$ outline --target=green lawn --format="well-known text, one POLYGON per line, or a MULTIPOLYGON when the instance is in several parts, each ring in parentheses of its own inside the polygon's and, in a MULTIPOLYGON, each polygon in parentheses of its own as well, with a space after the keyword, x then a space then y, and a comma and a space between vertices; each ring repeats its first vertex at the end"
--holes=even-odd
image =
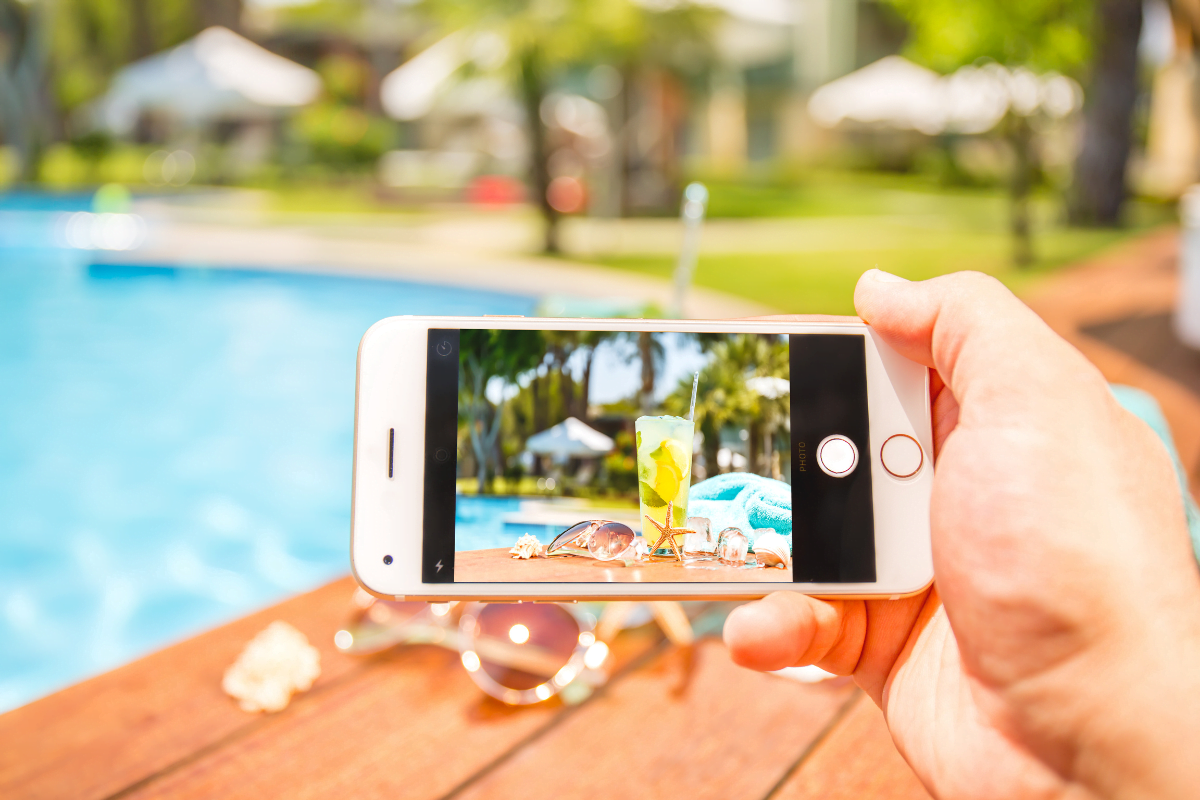
MULTIPOLYGON (((1175 220, 1171 206, 1136 201, 1129 204, 1126 227, 1118 230, 1074 229, 1062 225, 1062 201, 1048 192, 1038 196, 1034 203, 1036 264, 1021 270, 1012 266, 1007 200, 1001 189, 945 189, 919 176, 843 172, 815 174, 790 185, 709 182, 711 196, 710 215, 718 226, 728 220, 747 219, 748 253, 701 254, 694 279, 697 284, 744 297, 785 312, 852 314, 852 287, 861 273, 874 266, 915 280, 970 268, 995 275, 1018 292, 1051 270, 1088 256, 1128 236, 1175 220), (748 219, 766 217, 784 225, 794 221, 794 234, 764 247, 748 219)), ((670 276, 675 263, 672 256, 627 254, 596 258, 603 265, 664 277, 670 276)))

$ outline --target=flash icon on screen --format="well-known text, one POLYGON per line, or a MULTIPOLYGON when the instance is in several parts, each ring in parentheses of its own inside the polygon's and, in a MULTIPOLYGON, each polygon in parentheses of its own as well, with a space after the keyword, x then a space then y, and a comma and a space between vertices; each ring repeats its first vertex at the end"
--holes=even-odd
POLYGON ((440 573, 441 570, 443 565, 441 560, 440 560, 436 563, 435 568, 436 566, 436 571, 440 573))

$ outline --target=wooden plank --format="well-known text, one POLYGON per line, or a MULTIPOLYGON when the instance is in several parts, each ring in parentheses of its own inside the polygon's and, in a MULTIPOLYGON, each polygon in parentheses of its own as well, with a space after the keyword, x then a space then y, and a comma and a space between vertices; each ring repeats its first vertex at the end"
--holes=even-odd
POLYGON ((930 796, 894 746, 882 714, 870 698, 859 694, 848 712, 772 796, 772 800, 929 800, 930 796))
POLYGON ((255 798, 274 797, 437 798, 560 713, 562 706, 546 704, 514 710, 484 699, 463 670, 456 653, 425 646, 406 650, 371 670, 368 679, 346 681, 308 703, 274 717, 250 733, 128 794, 127 798, 255 798))
POLYGON ((261 724, 263 718, 246 714, 219 688, 223 672, 234 661, 246 642, 273 620, 282 619, 298 627, 321 652, 322 674, 311 693, 337 682, 362 664, 335 651, 331 635, 348 619, 354 582, 346 578, 196 637, 12 711, 0 717, 0 797, 103 799, 168 767, 174 763, 245 728, 261 724))
POLYGON ((456 798, 520 797, 525 799, 591 797, 638 798, 762 798, 770 791, 855 692, 849 685, 807 685, 735 667, 721 642, 709 639, 698 642, 692 679, 682 691, 676 691, 680 665, 676 653, 667 653, 630 675, 466 787, 456 798))
MULTIPOLYGON (((476 687, 462 667, 457 653, 434 647, 408 647, 366 659, 364 670, 268 719, 251 730, 126 793, 124 798, 222 798, 228 800, 282 796, 298 798, 340 796, 393 798, 401 796, 409 800, 440 797, 506 753, 519 742, 553 724, 566 709, 557 699, 531 707, 511 708, 487 697, 476 687)), ((618 670, 662 641, 656 628, 646 627, 623 635, 613 648, 618 670)))

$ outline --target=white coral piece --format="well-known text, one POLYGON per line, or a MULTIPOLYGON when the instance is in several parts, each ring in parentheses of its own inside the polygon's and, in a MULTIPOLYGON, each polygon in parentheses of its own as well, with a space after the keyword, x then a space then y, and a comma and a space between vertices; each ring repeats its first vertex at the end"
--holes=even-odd
POLYGON ((286 622, 276 620, 253 638, 246 646, 233 665, 225 671, 222 683, 223 690, 238 701, 242 710, 253 713, 262 711, 275 712, 287 707, 294 692, 308 690, 320 674, 319 651, 309 643, 304 634, 286 622))
POLYGON ((529 559, 541 556, 543 547, 537 538, 531 534, 526 533, 518 539, 515 545, 509 551, 513 558, 520 559, 529 559))

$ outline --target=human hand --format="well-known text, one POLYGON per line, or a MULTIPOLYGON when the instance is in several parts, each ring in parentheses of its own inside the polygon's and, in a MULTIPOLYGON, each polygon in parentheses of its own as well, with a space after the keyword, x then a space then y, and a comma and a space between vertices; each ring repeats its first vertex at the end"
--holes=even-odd
POLYGON ((859 281, 854 300, 861 317, 899 352, 936 370, 932 377, 936 469, 931 508, 935 588, 915 597, 894 601, 822 601, 792 593, 778 593, 732 612, 724 633, 735 662, 763 671, 810 663, 853 678, 882 708, 896 744, 926 786, 939 798, 1194 797, 1200 784, 1200 692, 1200 577, 1191 553, 1178 485, 1164 446, 1147 426, 1117 405, 1098 370, 996 281, 971 272, 911 283, 872 269, 859 281))

